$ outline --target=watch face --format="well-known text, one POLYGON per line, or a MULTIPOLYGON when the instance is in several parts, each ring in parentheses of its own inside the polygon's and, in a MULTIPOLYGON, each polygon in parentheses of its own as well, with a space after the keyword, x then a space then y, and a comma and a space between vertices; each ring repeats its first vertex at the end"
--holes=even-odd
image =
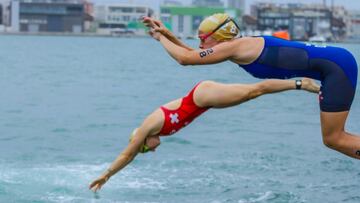
POLYGON ((296 81, 296 85, 301 85, 301 81, 296 81))

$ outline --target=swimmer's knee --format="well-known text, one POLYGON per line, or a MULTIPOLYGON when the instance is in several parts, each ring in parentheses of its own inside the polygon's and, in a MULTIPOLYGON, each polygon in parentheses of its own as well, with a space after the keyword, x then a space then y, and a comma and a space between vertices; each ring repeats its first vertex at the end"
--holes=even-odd
POLYGON ((341 144, 341 140, 343 136, 342 134, 344 134, 341 132, 335 132, 333 133, 323 134, 323 144, 329 148, 333 149, 337 149, 341 144))
POLYGON ((205 80, 207 81, 203 81, 199 84, 199 88, 200 87, 204 89, 210 89, 216 85, 216 82, 209 80, 205 80))
POLYGON ((335 148, 336 144, 336 140, 332 138, 328 137, 323 137, 323 144, 327 147, 333 149, 335 148))
POLYGON ((197 87, 194 94, 194 100, 197 105, 202 107, 207 106, 212 106, 213 96, 214 95, 212 90, 216 88, 216 83, 212 81, 207 80, 200 83, 197 87))
POLYGON ((216 82, 215 82, 211 80, 204 80, 206 81, 202 81, 200 84, 201 86, 206 87, 210 87, 216 85, 216 82))

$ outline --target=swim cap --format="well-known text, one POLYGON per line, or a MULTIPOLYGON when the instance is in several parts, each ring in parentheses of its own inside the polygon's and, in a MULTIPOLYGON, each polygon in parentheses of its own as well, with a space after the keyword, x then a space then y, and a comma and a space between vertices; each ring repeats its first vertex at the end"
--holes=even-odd
MULTIPOLYGON (((214 32, 215 29, 220 25, 229 19, 231 19, 228 14, 224 13, 218 13, 204 19, 199 26, 199 31, 200 31, 204 33, 209 33, 214 32)), ((225 41, 233 39, 234 37, 238 35, 239 31, 238 27, 233 20, 230 20, 229 22, 225 24, 217 30, 216 29, 215 33, 211 35, 215 40, 220 41, 225 41)))
MULTIPOLYGON (((142 153, 146 153, 150 151, 150 148, 145 144, 146 140, 147 139, 145 139, 143 144, 141 146, 139 152, 142 153)), ((131 134, 129 138, 129 142, 131 142, 133 139, 137 130, 137 127, 131 134)))

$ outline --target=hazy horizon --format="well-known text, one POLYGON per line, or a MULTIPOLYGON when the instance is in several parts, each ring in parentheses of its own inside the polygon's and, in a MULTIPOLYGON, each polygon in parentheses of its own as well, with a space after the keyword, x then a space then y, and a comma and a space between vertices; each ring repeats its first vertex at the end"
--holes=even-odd
MULTIPOLYGON (((107 3, 130 3, 143 4, 148 5, 156 10, 160 7, 160 4, 165 1, 163 0, 90 0, 93 2, 98 4, 107 3)), ((255 3, 256 2, 263 2, 282 3, 315 3, 322 4, 324 0, 260 0, 252 1, 246 0, 246 10, 248 11, 251 4, 255 3)), ((358 0, 334 0, 334 5, 339 6, 343 6, 348 9, 351 10, 360 10, 360 1, 358 0)), ((184 5, 190 5, 192 1, 193 0, 176 0, 180 2, 184 5)), ((331 0, 326 0, 328 6, 330 6, 331 2, 331 0)), ((226 2, 226 0, 222 0, 220 1, 226 2)))
MULTIPOLYGON (((116 3, 131 3, 147 5, 151 7, 157 11, 159 9, 160 5, 165 0, 88 0, 97 4, 116 3)), ((321 4, 325 1, 323 0, 246 0, 246 11, 249 11, 250 5, 256 2, 263 2, 282 3, 314 3, 321 4)), ((338 6, 343 6, 349 10, 360 10, 360 1, 358 0, 333 0, 335 5, 338 6)), ((175 0, 180 2, 184 5, 190 5, 193 0, 175 0)), ((330 6, 332 0, 324 0, 326 1, 328 6, 330 6)), ((0 0, 0 2, 5 2, 11 0, 0 0)), ((227 2, 227 0, 220 0, 223 2, 227 2)))

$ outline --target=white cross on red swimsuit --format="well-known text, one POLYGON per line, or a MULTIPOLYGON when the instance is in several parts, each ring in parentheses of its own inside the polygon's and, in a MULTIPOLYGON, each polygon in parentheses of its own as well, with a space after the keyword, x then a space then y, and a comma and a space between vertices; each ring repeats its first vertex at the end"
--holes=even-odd
POLYGON ((176 114, 170 114, 169 116, 171 120, 172 125, 173 124, 175 123, 179 123, 179 121, 178 117, 179 117, 178 113, 174 113, 176 114))
MULTIPOLYGON (((172 112, 169 116, 171 120, 171 122, 170 120, 171 124, 179 123, 180 121, 178 117, 179 117, 178 113, 172 114, 172 112)), ((176 129, 173 129, 170 133, 170 134, 174 134, 176 131, 176 129)))

